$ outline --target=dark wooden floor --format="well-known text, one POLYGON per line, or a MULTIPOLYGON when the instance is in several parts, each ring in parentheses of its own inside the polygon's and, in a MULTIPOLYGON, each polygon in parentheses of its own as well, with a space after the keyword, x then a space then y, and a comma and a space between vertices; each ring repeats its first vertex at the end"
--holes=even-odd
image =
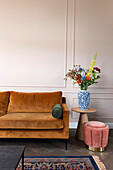
POLYGON ((0 145, 26 145, 25 156, 77 156, 81 155, 82 156, 95 155, 99 156, 101 160, 105 165, 107 169, 108 170, 113 170, 113 130, 110 130, 109 143, 105 152, 100 153, 96 152, 92 152, 86 149, 86 148, 83 141, 78 141, 80 140, 75 139, 75 129, 71 129, 70 132, 70 138, 68 141, 68 150, 65 150, 65 148, 64 141, 58 140, 46 140, 28 139, 1 139, 0 141, 0 145))

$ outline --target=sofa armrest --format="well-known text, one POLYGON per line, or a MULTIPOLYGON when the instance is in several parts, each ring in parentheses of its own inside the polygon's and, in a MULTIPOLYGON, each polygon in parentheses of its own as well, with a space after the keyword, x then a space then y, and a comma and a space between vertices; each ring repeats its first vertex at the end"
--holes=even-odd
POLYGON ((65 135, 68 140, 69 136, 69 111, 66 104, 62 104, 63 110, 63 119, 64 127, 65 135))
POLYGON ((63 111, 64 112, 69 112, 67 105, 64 103, 63 105, 62 103, 63 111))
POLYGON ((69 111, 66 104, 62 104, 63 110, 63 120, 66 121, 66 125, 70 126, 69 125, 69 111))

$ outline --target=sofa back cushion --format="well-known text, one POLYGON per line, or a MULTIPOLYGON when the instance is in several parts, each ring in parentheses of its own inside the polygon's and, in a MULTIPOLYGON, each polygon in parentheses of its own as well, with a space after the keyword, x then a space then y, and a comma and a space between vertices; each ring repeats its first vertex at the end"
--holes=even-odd
POLYGON ((0 92, 0 115, 3 115, 7 113, 8 106, 9 100, 10 92, 6 91, 8 92, 0 92))
POLYGON ((62 93, 61 91, 57 92, 40 93, 28 93, 18 92, 14 92, 12 91, 10 95, 10 100, 8 108, 8 113, 18 112, 22 113, 20 112, 33 112, 31 113, 38 112, 52 112, 52 110, 55 104, 62 104, 62 93))

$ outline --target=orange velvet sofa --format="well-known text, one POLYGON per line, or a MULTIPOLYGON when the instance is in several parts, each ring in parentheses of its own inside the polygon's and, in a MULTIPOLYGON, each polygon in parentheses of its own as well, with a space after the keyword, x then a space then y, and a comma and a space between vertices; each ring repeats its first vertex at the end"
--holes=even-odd
POLYGON ((38 138, 43 139, 41 138, 48 139, 68 139, 69 137, 69 112, 65 102, 65 98, 62 98, 62 92, 60 91, 56 92, 40 93, 30 93, 16 92, 10 91, 12 92, 0 92, 0 138, 38 138), (57 119, 52 116, 52 110, 55 104, 61 104, 63 108, 63 118, 61 119, 57 119))

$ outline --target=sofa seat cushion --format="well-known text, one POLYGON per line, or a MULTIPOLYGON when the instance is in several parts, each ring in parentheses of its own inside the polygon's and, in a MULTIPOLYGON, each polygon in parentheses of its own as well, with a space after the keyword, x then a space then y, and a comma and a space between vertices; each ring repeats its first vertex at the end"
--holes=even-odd
POLYGON ((63 127, 63 120, 61 119, 57 119, 53 118, 51 113, 9 113, 11 114, 7 114, 1 117, 0 118, 0 129, 62 129, 63 127))

